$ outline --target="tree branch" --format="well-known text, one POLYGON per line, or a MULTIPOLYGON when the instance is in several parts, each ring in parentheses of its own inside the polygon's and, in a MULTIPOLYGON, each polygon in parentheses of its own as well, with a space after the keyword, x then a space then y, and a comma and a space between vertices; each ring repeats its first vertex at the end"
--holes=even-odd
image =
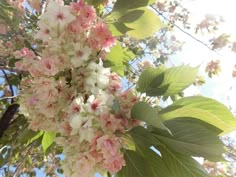
MULTIPOLYGON (((9 81, 6 71, 3 69, 1 69, 2 73, 3 73, 7 83, 8 83, 10 91, 11 91, 11 96, 14 97, 14 91, 12 86, 9 81)), ((11 98, 11 104, 15 103, 14 102, 14 98, 11 98)))
POLYGON ((20 73, 24 72, 20 70, 19 69, 10 67, 8 66, 0 65, 0 69, 3 70, 7 70, 11 72, 20 73))
POLYGON ((0 138, 2 137, 4 133, 8 128, 10 125, 10 123, 14 116, 18 110, 19 106, 19 104, 13 104, 9 106, 5 112, 0 120, 0 138))

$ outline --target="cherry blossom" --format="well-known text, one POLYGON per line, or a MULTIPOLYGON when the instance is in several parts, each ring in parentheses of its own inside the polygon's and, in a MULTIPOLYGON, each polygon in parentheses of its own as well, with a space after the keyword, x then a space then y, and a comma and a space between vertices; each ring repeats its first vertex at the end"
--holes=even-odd
POLYGON ((15 57, 21 60, 16 63, 17 68, 29 73, 29 77, 22 80, 21 85, 20 111, 27 117, 29 123, 29 127, 34 130, 41 130, 49 132, 53 132, 57 134, 56 142, 58 146, 62 146, 65 157, 62 167, 66 176, 76 177, 78 176, 89 177, 94 176, 94 172, 104 172, 109 171, 112 175, 119 171, 125 164, 124 155, 121 149, 125 146, 121 134, 134 126, 139 125, 139 122, 133 120, 130 116, 130 108, 139 100, 131 90, 122 93, 121 78, 109 68, 103 67, 103 61, 106 54, 115 43, 115 39, 104 22, 96 16, 95 9, 81 0, 76 3, 72 3, 68 6, 56 1, 49 1, 45 13, 41 15, 40 19, 38 22, 39 29, 34 38, 42 41, 43 49, 37 56, 31 49, 24 48, 19 51, 15 52, 15 57), (120 112, 114 111, 113 105, 116 101, 120 106, 120 112))

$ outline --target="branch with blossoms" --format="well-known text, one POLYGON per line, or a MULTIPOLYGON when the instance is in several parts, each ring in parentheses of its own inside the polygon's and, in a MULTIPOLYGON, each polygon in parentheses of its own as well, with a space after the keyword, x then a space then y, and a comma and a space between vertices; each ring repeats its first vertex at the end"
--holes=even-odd
POLYGON ((38 22, 40 29, 34 37, 42 40, 45 48, 38 57, 32 50, 25 48, 15 54, 16 59, 22 59, 16 63, 16 67, 21 70, 29 72, 31 77, 23 79, 20 87, 22 87, 21 96, 19 101, 21 105, 20 110, 29 119, 29 127, 34 130, 41 130, 55 133, 59 136, 56 140, 57 144, 63 147, 66 158, 63 164, 64 174, 68 176, 78 175, 79 176, 88 176, 94 173, 94 169, 107 170, 113 174, 119 171, 125 164, 124 158, 121 149, 123 146, 123 141, 119 134, 129 129, 137 123, 130 118, 129 113, 129 109, 137 100, 130 90, 122 93, 120 79, 118 75, 110 72, 110 68, 104 68, 102 60, 110 47, 114 45, 115 41, 107 27, 96 15, 95 10, 90 6, 86 5, 82 0, 69 6, 61 6, 55 2, 50 2, 46 11, 38 22), (111 108, 117 98, 120 103, 120 108, 119 113, 111 108), (65 72, 69 75, 60 75, 65 72), (97 53, 102 53, 102 55, 97 56, 97 53))
MULTIPOLYGON (((35 18, 29 10, 25 11, 28 23, 20 23, 21 27, 25 27, 20 37, 19 45, 13 45, 14 50, 8 50, 5 46, 12 46, 7 40, 3 41, 4 47, 0 48, 4 56, 11 57, 11 61, 4 61, 7 66, 13 63, 12 67, 24 73, 21 78, 18 102, 20 106, 19 112, 27 121, 21 138, 26 145, 34 142, 40 146, 45 156, 54 148, 65 157, 62 163, 63 174, 67 176, 81 176, 86 177, 93 176, 97 172, 110 176, 115 174, 119 177, 134 177, 155 176, 160 173, 164 176, 174 176, 178 174, 182 176, 209 176, 191 157, 198 155, 208 159, 221 160, 221 155, 224 151, 223 145, 218 136, 223 132, 231 131, 236 124, 232 115, 223 105, 214 100, 198 96, 183 98, 182 91, 195 82, 198 69, 188 66, 168 68, 158 63, 157 67, 149 61, 142 61, 134 66, 140 57, 149 54, 148 49, 155 48, 156 42, 151 39, 147 42, 153 46, 144 48, 138 39, 143 40, 154 34, 162 27, 162 23, 157 13, 148 8, 155 0, 132 0, 128 1, 118 0, 112 3, 105 1, 86 1, 80 0, 76 2, 59 0, 55 1, 32 1, 27 1, 41 16, 35 18), (127 76, 127 71, 134 76, 132 83, 127 90, 123 91, 121 76, 127 76), (164 101, 170 97, 175 102, 165 108, 158 106, 160 101, 164 101), (112 6, 109 12, 104 12, 104 6, 112 6), (24 133, 31 136, 24 138, 24 133), (30 18, 34 18, 32 25, 30 18), (45 10, 42 4, 46 3, 45 10), (175 169, 169 164, 174 164, 175 169), (103 14, 100 18, 97 14, 103 14), (132 41, 133 46, 128 44, 132 41)), ((171 35, 170 40, 176 43, 163 44, 164 48, 171 48, 175 51, 179 50, 182 45, 171 35)), ((165 39, 167 27, 159 37, 160 41, 165 39)), ((172 51, 166 50, 161 54, 166 55, 171 54, 172 51)), ((10 2, 19 8, 20 3, 10 2)), ((23 170, 17 169, 17 174, 23 170)))

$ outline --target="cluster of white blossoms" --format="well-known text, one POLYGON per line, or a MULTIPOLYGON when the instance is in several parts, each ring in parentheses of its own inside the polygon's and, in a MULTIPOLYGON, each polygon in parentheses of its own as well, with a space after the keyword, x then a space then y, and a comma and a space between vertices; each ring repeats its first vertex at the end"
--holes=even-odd
POLYGON ((68 6, 52 1, 48 4, 46 11, 40 18, 38 22, 39 30, 35 35, 35 39, 42 39, 41 52, 37 56, 31 49, 25 48, 15 53, 15 57, 21 60, 16 63, 17 68, 29 73, 29 77, 23 79, 21 85, 20 110, 27 118, 29 122, 29 127, 34 130, 41 130, 49 132, 53 132, 57 134, 56 143, 63 148, 63 153, 65 156, 63 163, 64 174, 69 177, 93 177, 95 172, 104 172, 108 171, 113 174, 119 171, 125 164, 124 155, 122 151, 124 144, 121 134, 140 123, 130 118, 130 109, 138 100, 136 96, 129 90, 122 92, 120 77, 115 73, 111 72, 109 68, 104 68, 102 60, 111 47, 115 44, 115 40, 108 28, 96 14, 94 8, 81 0, 68 6), (118 104, 118 109, 113 107, 118 104))

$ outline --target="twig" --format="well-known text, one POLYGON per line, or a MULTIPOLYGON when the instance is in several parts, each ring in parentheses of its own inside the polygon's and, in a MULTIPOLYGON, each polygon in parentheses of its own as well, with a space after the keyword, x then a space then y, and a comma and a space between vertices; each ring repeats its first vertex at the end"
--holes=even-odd
POLYGON ((221 56, 223 55, 219 53, 215 50, 210 47, 205 43, 195 37, 180 27, 174 23, 165 16, 159 11, 154 7, 153 6, 149 6, 157 13, 162 17, 171 24, 182 32, 190 37, 196 41, 200 43, 206 47, 210 50, 216 53, 221 56))
POLYGON ((18 164, 14 173, 13 177, 17 177, 18 175, 18 170, 20 167, 24 162, 28 156, 31 151, 31 150, 33 147, 35 143, 36 142, 32 142, 29 146, 26 153, 23 158, 23 160, 22 158, 19 164, 18 164))
POLYGON ((18 95, 14 95, 16 96, 6 97, 0 98, 0 101, 8 99, 16 98, 18 95))
MULTIPOLYGON (((13 98, 14 94, 14 91, 12 86, 9 81, 7 74, 4 69, 1 69, 2 73, 3 73, 7 83, 8 83, 10 91, 11 91, 11 95, 13 98)), ((11 104, 15 103, 14 102, 14 98, 11 99, 11 104)))
POLYGON ((22 71, 16 68, 14 68, 7 66, 0 65, 0 69, 3 70, 7 70, 11 72, 20 73, 22 73, 22 71))

